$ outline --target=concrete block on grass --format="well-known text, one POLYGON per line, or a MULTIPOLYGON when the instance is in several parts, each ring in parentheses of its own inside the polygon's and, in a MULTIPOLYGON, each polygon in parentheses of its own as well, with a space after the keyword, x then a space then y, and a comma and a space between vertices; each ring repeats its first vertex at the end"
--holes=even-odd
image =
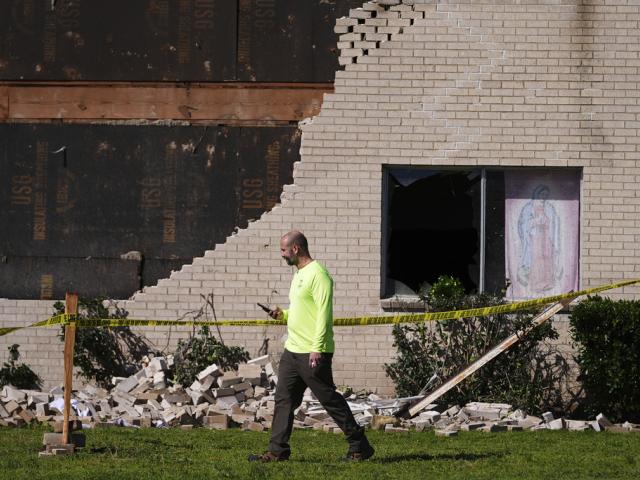
POLYGON ((212 429, 221 430, 225 430, 228 428, 229 418, 227 415, 219 414, 217 415, 209 415, 202 417, 202 422, 204 427, 212 429))

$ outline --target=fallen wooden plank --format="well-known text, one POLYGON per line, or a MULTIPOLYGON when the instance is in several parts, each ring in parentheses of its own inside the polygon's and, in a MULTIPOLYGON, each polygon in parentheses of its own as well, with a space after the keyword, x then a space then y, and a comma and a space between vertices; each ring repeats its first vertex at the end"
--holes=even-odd
POLYGON ((225 124, 272 121, 298 121, 318 114, 322 103, 324 93, 333 91, 333 84, 167 84, 131 83, 103 84, 74 83, 69 85, 35 83, 26 85, 9 83, 0 86, 0 100, 0 117, 19 120, 57 119, 78 120, 154 120, 218 121, 225 124), (5 112, 3 117, 3 103, 5 112))
POLYGON ((432 403, 462 381, 488 363, 496 357, 507 350, 535 328, 543 324, 556 313, 573 301, 577 297, 572 297, 562 300, 546 309, 533 319, 532 325, 528 329, 514 334, 508 337, 487 353, 446 382, 433 392, 413 406, 409 408, 409 416, 413 417, 419 413, 423 408, 432 403))

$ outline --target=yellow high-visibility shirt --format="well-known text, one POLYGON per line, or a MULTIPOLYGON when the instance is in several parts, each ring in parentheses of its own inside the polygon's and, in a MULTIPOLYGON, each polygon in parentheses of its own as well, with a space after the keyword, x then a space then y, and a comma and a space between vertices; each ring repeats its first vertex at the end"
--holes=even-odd
POLYGON ((333 323, 333 280, 324 266, 314 260, 295 273, 291 283, 289 295, 290 304, 288 309, 283 311, 283 318, 287 322, 288 332, 288 338, 285 344, 285 348, 290 351, 296 353, 323 352, 330 353, 334 352, 333 323))

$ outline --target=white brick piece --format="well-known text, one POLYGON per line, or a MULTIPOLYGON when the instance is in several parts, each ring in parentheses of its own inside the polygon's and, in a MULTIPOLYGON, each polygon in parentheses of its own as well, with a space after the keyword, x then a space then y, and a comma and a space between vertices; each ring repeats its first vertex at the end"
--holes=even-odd
POLYGON ((377 33, 366 33, 365 36, 365 41, 377 42, 380 41, 388 41, 389 37, 389 34, 379 33, 377 29, 377 33))
POLYGON ((371 33, 376 33, 377 29, 377 27, 372 25, 362 24, 355 26, 352 28, 353 33, 360 33, 364 34, 371 33))
POLYGON ((359 48, 352 48, 350 49, 343 49, 341 50, 341 54, 342 56, 353 57, 357 57, 362 56, 364 52, 363 49, 359 48))
POLYGON ((222 375, 222 373, 219 368, 216 364, 212 364, 202 371, 197 375, 197 379, 201 381, 205 379, 207 377, 212 375, 213 376, 218 376, 222 375))
POLYGON ((363 37, 363 33, 347 33, 339 36, 339 41, 342 42, 346 42, 361 41, 363 37))
POLYGON ((560 418, 559 419, 555 419, 550 422, 547 423, 549 429, 554 430, 560 430, 564 428, 565 428, 565 424, 564 419, 560 418))
POLYGON ((549 423, 554 420, 554 417, 552 412, 546 412, 542 414, 542 419, 545 421, 543 422, 549 423))
POLYGON ((384 11, 384 7, 380 4, 377 2, 367 2, 363 4, 362 9, 366 11, 373 11, 377 12, 380 11, 384 11))
POLYGON ((149 365, 149 367, 153 373, 160 371, 161 371, 167 368, 167 366, 166 361, 164 357, 155 357, 150 360, 149 365))
POLYGON ((351 18, 358 19, 366 19, 371 17, 372 15, 371 11, 366 10, 362 9, 358 8, 360 9, 351 9, 349 13, 349 17, 351 18))
MULTIPOLYGON (((377 46, 375 42, 365 41, 361 41, 359 42, 354 42, 353 47, 356 49, 362 49, 360 50, 368 49, 366 50, 376 48, 376 46, 377 46)), ((344 51, 341 53, 346 54, 344 51)))
POLYGON ((165 373, 161 371, 154 374, 153 379, 153 384, 154 388, 165 388, 166 385, 165 380, 165 373))
POLYGON ((26 401, 27 395, 21 390, 17 389, 10 385, 5 385, 0 393, 0 397, 5 401, 15 401, 19 403, 26 401))
POLYGON ((346 17, 342 17, 337 19, 336 20, 336 25, 339 26, 354 26, 359 24, 358 20, 354 18, 346 17))
POLYGON ((237 383, 242 382, 242 377, 238 376, 235 372, 231 371, 226 373, 222 376, 218 377, 217 381, 219 388, 224 388, 229 387, 237 383))
POLYGON ((413 9, 411 5, 404 4, 403 5, 401 1, 400 3, 391 7, 391 11, 399 11, 403 12, 412 11, 413 9))
POLYGON ((134 389, 139 383, 139 380, 135 375, 124 379, 120 381, 116 384, 116 387, 119 391, 127 393, 134 389))

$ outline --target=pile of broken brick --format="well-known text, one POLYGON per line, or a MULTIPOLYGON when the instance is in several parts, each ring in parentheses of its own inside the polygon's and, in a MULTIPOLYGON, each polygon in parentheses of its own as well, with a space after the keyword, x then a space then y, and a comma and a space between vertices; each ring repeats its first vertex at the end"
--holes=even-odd
MULTIPOLYGON (((166 372, 172 365, 172 357, 157 357, 146 359, 140 371, 130 377, 113 379, 114 386, 109 391, 89 384, 73 392, 71 403, 73 420, 77 427, 88 428, 112 425, 139 427, 177 427, 188 429, 198 426, 213 429, 241 428, 245 430, 261 431, 270 428, 274 410, 274 395, 277 379, 268 354, 238 366, 237 370, 223 371, 215 365, 211 365, 199 373, 191 386, 167 385, 166 372)), ((584 421, 554 418, 550 411, 537 418, 507 404, 474 402, 461 407, 455 406, 444 409, 432 404, 414 418, 402 419, 399 413, 418 397, 384 399, 374 394, 344 394, 357 421, 362 425, 387 432, 406 432, 410 430, 434 430, 437 436, 455 436, 461 430, 466 431, 475 430, 487 432, 550 429, 586 430, 626 432, 640 432, 640 425, 626 423, 613 425, 604 415, 599 415, 596 420, 584 421)), ((48 392, 21 390, 6 385, 0 392, 0 426, 19 426, 36 422, 50 423, 57 432, 62 431, 63 415, 63 389, 57 386, 48 392)), ((339 429, 308 389, 295 416, 294 426, 298 428, 310 428, 339 433, 339 429)))

